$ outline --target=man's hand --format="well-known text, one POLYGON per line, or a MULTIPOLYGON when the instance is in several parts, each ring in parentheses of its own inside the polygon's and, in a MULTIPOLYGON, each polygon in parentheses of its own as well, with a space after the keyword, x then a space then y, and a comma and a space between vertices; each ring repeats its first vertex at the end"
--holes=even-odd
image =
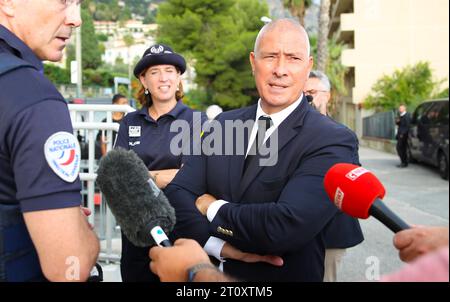
POLYGON ((86 207, 81 207, 81 210, 83 214, 87 217, 91 215, 92 213, 90 209, 86 207))
POLYGON ((211 204, 217 200, 218 199, 209 194, 205 194, 199 197, 198 197, 195 203, 195 204, 197 208, 201 213, 202 215, 206 216, 207 212, 208 209, 211 204))
POLYGON ((221 254, 222 257, 225 258, 237 260, 249 263, 264 262, 276 266, 281 266, 285 263, 282 258, 278 256, 268 255, 261 255, 243 252, 240 250, 234 247, 229 243, 225 243, 222 249, 221 254))
MULTIPOLYGON (((81 205, 80 209, 81 207, 81 211, 84 215, 85 217, 86 215, 86 218, 92 214, 91 210, 89 208, 83 207, 81 205)), ((94 226, 90 223, 88 221, 89 226, 91 230, 94 230, 94 226)))
POLYGON ((152 260, 150 263, 150 267, 151 271, 159 276, 162 282, 186 282, 188 278, 187 272, 189 268, 197 264, 204 263, 210 263, 209 257, 200 245, 196 241, 189 239, 180 239, 175 242, 173 247, 159 247, 157 246, 150 249, 149 255, 152 260))
POLYGON ((179 170, 177 169, 166 169, 168 170, 149 171, 149 173, 155 180, 156 185, 161 189, 165 189, 168 184, 172 182, 179 170))
POLYGON ((394 237, 394 245, 399 251, 399 255, 400 259, 406 262, 409 262, 424 254, 449 244, 449 232, 448 227, 424 227, 418 226, 397 233, 394 237))

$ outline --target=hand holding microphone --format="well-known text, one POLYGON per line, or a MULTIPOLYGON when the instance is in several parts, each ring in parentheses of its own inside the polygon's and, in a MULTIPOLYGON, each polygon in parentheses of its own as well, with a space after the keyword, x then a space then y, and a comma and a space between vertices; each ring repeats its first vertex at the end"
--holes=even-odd
POLYGON ((148 247, 156 244, 162 246, 171 246, 166 233, 172 231, 175 224, 175 211, 168 201, 164 193, 160 190, 149 176, 148 169, 140 158, 132 151, 127 151, 123 149, 116 149, 107 153, 100 162, 97 174, 97 183, 106 199, 107 203, 126 237, 135 245, 139 247, 148 247))
POLYGON ((448 227, 415 226, 417 227, 397 233, 394 238, 394 245, 399 251, 399 256, 402 261, 409 262, 413 261, 423 255, 449 245, 449 231, 448 227))
POLYGON ((159 276, 162 282, 186 282, 188 278, 187 270, 195 265, 204 264, 213 270, 217 270, 211 262, 208 256, 201 246, 194 240, 186 239, 178 239, 174 244, 174 246, 169 248, 154 247, 149 250, 149 255, 152 260, 150 266, 151 271, 159 276))
POLYGON ((366 219, 370 216, 373 216, 395 233, 410 228, 410 226, 388 208, 381 200, 385 195, 385 188, 372 172, 364 168, 355 165, 344 163, 340 163, 333 166, 327 173, 324 179, 324 183, 325 189, 331 201, 343 212, 355 218, 366 219))

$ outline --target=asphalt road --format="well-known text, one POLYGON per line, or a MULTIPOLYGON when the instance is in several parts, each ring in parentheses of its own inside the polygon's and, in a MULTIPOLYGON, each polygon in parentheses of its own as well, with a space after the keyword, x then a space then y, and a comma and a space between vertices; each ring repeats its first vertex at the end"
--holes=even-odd
MULTIPOLYGON (((398 156, 391 154, 363 148, 359 152, 362 165, 372 171, 379 178, 386 188, 386 194, 384 201, 394 212, 410 224, 425 225, 449 225, 449 182, 441 179, 436 169, 422 164, 413 164, 406 168, 402 169, 396 167, 399 162, 398 156)), ((375 281, 380 275, 395 271, 405 265, 398 259, 398 254, 392 244, 393 233, 373 217, 366 220, 361 220, 361 224, 365 238, 364 242, 358 246, 348 250, 343 260, 341 270, 338 277, 338 281, 375 281)))

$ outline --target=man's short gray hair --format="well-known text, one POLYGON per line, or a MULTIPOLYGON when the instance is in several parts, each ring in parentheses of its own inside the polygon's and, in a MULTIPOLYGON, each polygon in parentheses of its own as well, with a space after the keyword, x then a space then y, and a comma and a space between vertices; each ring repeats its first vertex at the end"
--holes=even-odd
POLYGON ((331 89, 331 84, 326 74, 322 72, 317 70, 314 70, 310 72, 309 78, 315 78, 319 79, 324 86, 326 91, 328 91, 328 93, 331 89))
POLYGON ((307 54, 309 58, 311 51, 311 47, 308 34, 302 25, 296 20, 288 18, 284 18, 282 19, 275 20, 269 23, 268 23, 262 27, 257 36, 254 47, 254 53, 258 53, 260 41, 265 33, 270 31, 272 30, 277 26, 284 23, 288 23, 299 30, 299 34, 305 34, 306 40, 307 54))

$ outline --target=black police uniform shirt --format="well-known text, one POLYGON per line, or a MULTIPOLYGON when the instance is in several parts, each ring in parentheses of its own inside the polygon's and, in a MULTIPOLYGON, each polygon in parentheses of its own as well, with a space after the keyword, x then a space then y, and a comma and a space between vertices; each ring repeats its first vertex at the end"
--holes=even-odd
POLYGON ((43 65, 29 47, 4 27, 0 25, 0 52, 5 52, 18 57, 33 65, 37 69, 29 68, 20 68, 0 76, 0 203, 9 204, 20 204, 22 212, 36 211, 80 206, 81 200, 81 185, 78 175, 80 151, 77 141, 73 134, 73 130, 67 105, 63 97, 43 74, 43 65))
MULTIPOLYGON (((193 142, 192 135, 194 135, 193 130, 193 122, 200 122, 193 120, 195 111, 186 106, 179 100, 176 105, 172 110, 155 121, 148 113, 148 107, 145 106, 141 109, 135 112, 127 114, 123 119, 121 123, 115 144, 115 148, 121 147, 127 150, 133 150, 144 162, 149 170, 179 169, 189 156, 179 155, 173 155, 170 151, 170 146, 172 139, 180 133, 178 128, 175 133, 170 131, 171 126, 173 121, 180 120, 186 121, 190 125, 191 137, 190 142, 193 142)), ((201 123, 205 121, 206 117, 203 113, 196 112, 201 118, 201 123)))
MULTIPOLYGON (((192 125, 199 123, 194 118, 194 111, 185 105, 179 100, 176 106, 168 113, 162 116, 156 121, 148 114, 148 107, 144 106, 141 110, 127 114, 123 119, 121 123, 115 144, 115 148, 122 148, 135 151, 139 157, 143 160, 149 171, 154 170, 179 169, 184 162, 189 158, 189 155, 173 155, 170 151, 170 145, 173 138, 180 133, 180 129, 175 132, 170 132, 170 128, 172 123, 177 120, 183 120, 189 123, 190 127, 190 139, 191 147, 190 151, 192 152, 193 135, 201 135, 192 130, 198 128, 192 125)), ((149 271, 149 263, 150 261, 148 256, 149 248, 142 248, 134 246, 122 233, 122 248, 121 271, 123 281, 159 281, 158 277, 149 271)), ((206 116, 202 112, 201 117, 201 124, 206 120, 206 116)))

